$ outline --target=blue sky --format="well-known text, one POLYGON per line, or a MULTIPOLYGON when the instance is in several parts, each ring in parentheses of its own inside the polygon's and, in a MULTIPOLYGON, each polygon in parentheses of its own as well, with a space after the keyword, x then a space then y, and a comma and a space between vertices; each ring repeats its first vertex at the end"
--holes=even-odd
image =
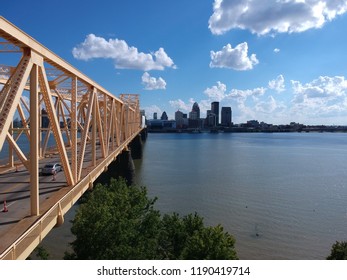
POLYGON ((190 111, 194 102, 198 102, 203 118, 212 101, 219 101, 221 106, 232 106, 234 124, 253 119, 275 124, 281 124, 293 121, 308 124, 334 124, 347 125, 347 14, 347 1, 337 0, 186 0, 165 1, 161 0, 88 1, 28 1, 18 0, 1 3, 0 14, 111 92, 117 96, 122 93, 140 93, 141 108, 145 110, 148 118, 152 118, 153 112, 157 112, 159 117, 164 110, 171 119, 178 109, 185 113, 190 111))

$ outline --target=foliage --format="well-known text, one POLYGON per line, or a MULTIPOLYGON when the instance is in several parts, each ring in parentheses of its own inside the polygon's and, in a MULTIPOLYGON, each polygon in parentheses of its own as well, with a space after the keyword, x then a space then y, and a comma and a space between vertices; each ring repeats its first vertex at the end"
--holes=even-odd
POLYGON ((148 199, 146 187, 128 186, 123 178, 118 180, 112 179, 108 185, 98 184, 86 199, 86 203, 81 204, 73 222, 72 232, 77 238, 71 244, 74 254, 66 254, 64 259, 88 259, 92 260, 101 259, 238 259, 234 247, 235 239, 228 233, 223 231, 223 228, 219 225, 215 227, 204 227, 203 218, 196 213, 181 217, 176 213, 161 216, 160 212, 154 209, 156 199, 148 199))
POLYGON ((329 260, 347 260, 347 241, 342 242, 336 241, 332 246, 330 255, 326 258, 329 260))
MULTIPOLYGON (((47 249, 40 245, 36 247, 33 252, 36 256, 38 259, 43 260, 48 260, 49 258, 49 254, 47 250, 47 249)), ((30 255, 27 259, 27 260, 31 260, 32 258, 30 255)))
POLYGON ((190 214, 182 218, 181 219, 177 213, 170 215, 165 215, 162 220, 162 232, 160 238, 160 243, 163 256, 169 259, 238 259, 234 249, 235 239, 228 233, 223 231, 223 227, 219 225, 215 227, 204 227, 203 218, 196 213, 194 215, 190 214))
POLYGON ((155 201, 147 198, 147 190, 143 187, 127 186, 125 180, 116 181, 113 178, 108 186, 97 185, 89 197, 87 203, 82 204, 78 210, 71 229, 73 234, 76 235, 76 240, 72 243, 72 247, 78 259, 154 259, 157 245, 157 226, 160 220, 160 215, 158 211, 154 210, 153 205, 155 201))

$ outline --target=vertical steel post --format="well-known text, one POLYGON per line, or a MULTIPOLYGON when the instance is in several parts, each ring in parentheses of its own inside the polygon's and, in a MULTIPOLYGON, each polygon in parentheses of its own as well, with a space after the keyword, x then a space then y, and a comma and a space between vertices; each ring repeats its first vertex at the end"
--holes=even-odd
POLYGON ((71 134, 71 158, 72 178, 73 176, 75 182, 79 181, 78 180, 77 171, 77 77, 73 77, 72 79, 71 104, 71 114, 70 118, 71 122, 70 124, 71 134))
MULTIPOLYGON (((97 118, 97 107, 98 97, 96 91, 93 97, 94 99, 94 101, 92 109, 92 137, 91 141, 92 147, 92 160, 91 164, 92 166, 96 166, 96 136, 97 118)), ((102 145, 102 143, 99 144, 102 145)))
MULTIPOLYGON (((9 145, 9 167, 14 167, 14 158, 13 149, 11 145, 9 145)), ((13 135, 13 123, 11 123, 10 126, 10 130, 9 130, 12 137, 13 135)))
POLYGON ((39 110, 38 101, 38 65, 34 64, 31 71, 30 76, 30 170, 30 187, 31 209, 31 215, 35 216, 39 215, 39 159, 39 133, 38 108, 39 110))

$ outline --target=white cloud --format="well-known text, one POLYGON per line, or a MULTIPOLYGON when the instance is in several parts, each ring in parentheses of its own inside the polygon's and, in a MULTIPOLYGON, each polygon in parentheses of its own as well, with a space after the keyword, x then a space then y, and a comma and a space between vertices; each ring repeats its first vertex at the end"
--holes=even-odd
POLYGON ((259 63, 258 59, 257 59, 255 54, 252 54, 249 58, 248 53, 248 46, 247 41, 238 45, 234 48, 229 44, 223 47, 221 51, 216 52, 212 51, 210 53, 211 59, 210 66, 211 68, 215 67, 222 68, 230 68, 236 70, 248 70, 253 69, 254 66, 259 63))
POLYGON ((160 118, 160 116, 161 116, 163 112, 161 108, 156 105, 152 105, 150 106, 144 107, 145 113, 146 113, 146 117, 149 119, 153 119, 153 114, 156 113, 157 113, 158 118, 160 118))
POLYGON ((194 100, 191 98, 188 103, 187 103, 180 99, 176 100, 169 101, 170 106, 177 110, 182 110, 184 112, 190 112, 192 108, 193 103, 194 105, 194 100))
POLYGON ((147 90, 151 90, 166 89, 166 84, 165 80, 160 77, 159 78, 151 77, 149 73, 147 72, 145 72, 142 76, 142 84, 145 85, 145 89, 147 90))
POLYGON ((207 88, 204 92, 208 97, 208 98, 213 100, 216 101, 220 101, 225 98, 226 87, 227 86, 219 81, 217 83, 217 87, 216 85, 211 87, 212 88, 207 88))
POLYGON ((89 60, 95 58, 106 58, 113 60, 117 69, 137 69, 145 71, 156 70, 164 70, 166 67, 171 68, 176 68, 173 61, 165 52, 163 48, 159 48, 155 53, 147 53, 139 52, 136 47, 129 47, 127 43, 123 40, 115 39, 109 39, 108 41, 101 37, 98 37, 93 34, 88 34, 84 42, 83 42, 77 46, 72 51, 74 58, 84 60, 89 60))
POLYGON ((275 113, 275 111, 281 110, 285 108, 286 108, 284 104, 277 102, 273 96, 268 96, 268 97, 266 100, 258 102, 255 106, 256 111, 267 114, 271 114, 275 113))
POLYGON ((347 82, 344 77, 340 76, 329 77, 327 76, 320 76, 319 78, 305 84, 298 81, 291 81, 294 95, 292 111, 299 115, 304 115, 307 117, 315 117, 328 115, 332 113, 338 114, 342 112, 347 115, 347 82))
POLYGON ((284 78, 283 75, 279 75, 276 79, 269 81, 268 86, 269 89, 273 89, 277 91, 277 92, 281 92, 285 90, 284 78))
POLYGON ((280 51, 280 49, 279 48, 275 48, 273 51, 276 53, 279 53, 280 51))
POLYGON ((336 76, 332 77, 324 76, 320 76, 319 78, 314 80, 309 83, 303 84, 298 81, 291 81, 293 88, 294 93, 299 101, 306 99, 314 99, 318 98, 329 99, 329 100, 338 98, 339 97, 346 97, 347 89, 347 80, 342 76, 336 76))
POLYGON ((302 32, 312 28, 320 28, 328 21, 332 20, 338 15, 344 14, 347 10, 347 1, 343 0, 311 0, 307 1, 291 0, 278 0, 274 1, 266 0, 259 0, 255 1, 251 0, 215 0, 213 6, 213 13, 209 20, 209 27, 212 33, 218 35, 222 34, 232 29, 247 29, 259 35, 264 35, 269 33, 298 32, 302 32))
POLYGON ((229 96, 228 94, 228 98, 229 97, 238 99, 239 101, 247 99, 247 97, 251 96, 253 97, 262 96, 266 92, 266 88, 263 87, 259 87, 259 88, 243 90, 236 89, 232 89, 229 96))

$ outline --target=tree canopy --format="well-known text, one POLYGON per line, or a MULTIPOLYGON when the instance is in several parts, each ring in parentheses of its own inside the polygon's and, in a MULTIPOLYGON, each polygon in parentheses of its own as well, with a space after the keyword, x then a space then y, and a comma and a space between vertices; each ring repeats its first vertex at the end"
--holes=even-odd
POLYGON ((213 226, 205 226, 202 218, 196 213, 181 217, 177 213, 161 215, 159 211, 154 208, 156 198, 152 199, 148 198, 146 187, 133 185, 128 186, 123 179, 111 179, 109 184, 103 185, 99 184, 87 196, 84 203, 80 206, 73 221, 71 232, 77 237, 71 244, 73 250, 73 254, 66 254, 66 259, 84 259, 88 260, 105 259, 237 259, 237 255, 234 247, 235 241, 232 235, 224 231, 221 225, 213 226))
POLYGON ((332 246, 330 255, 326 258, 329 260, 347 260, 347 241, 342 242, 336 241, 332 246))

